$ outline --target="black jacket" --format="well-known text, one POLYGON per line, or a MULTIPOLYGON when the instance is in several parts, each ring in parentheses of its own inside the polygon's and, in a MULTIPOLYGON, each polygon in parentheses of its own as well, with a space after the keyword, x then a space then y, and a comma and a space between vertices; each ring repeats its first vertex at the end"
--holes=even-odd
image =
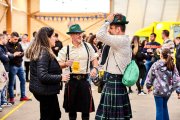
POLYGON ((0 59, 3 64, 6 71, 7 72, 9 72, 9 59, 7 55, 7 50, 5 46, 1 45, 0 46, 0 59))
POLYGON ((24 53, 24 52, 20 43, 14 43, 16 44, 8 42, 6 46, 8 52, 12 54, 10 55, 9 56, 10 60, 9 64, 15 66, 20 67, 22 64, 24 53), (12 55, 16 52, 22 52, 21 56, 17 56, 15 57, 12 55))
POLYGON ((178 70, 178 71, 180 75, 180 43, 176 48, 176 57, 175 55, 176 61, 176 66, 178 70))
POLYGON ((39 59, 35 61, 31 61, 30 64, 30 87, 29 85, 30 90, 33 94, 40 95, 51 95, 58 94, 60 91, 62 83, 61 80, 62 79, 61 74, 62 72, 58 63, 56 59, 54 58, 52 59, 47 51, 43 50, 41 53, 40 57, 39 59))

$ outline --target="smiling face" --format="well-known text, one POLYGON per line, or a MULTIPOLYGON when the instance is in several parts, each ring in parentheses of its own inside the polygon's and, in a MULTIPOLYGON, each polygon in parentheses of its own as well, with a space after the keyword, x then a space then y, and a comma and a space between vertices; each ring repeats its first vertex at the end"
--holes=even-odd
POLYGON ((74 34, 70 34, 70 35, 72 39, 72 41, 78 43, 76 42, 81 43, 82 39, 82 33, 72 33, 74 34))

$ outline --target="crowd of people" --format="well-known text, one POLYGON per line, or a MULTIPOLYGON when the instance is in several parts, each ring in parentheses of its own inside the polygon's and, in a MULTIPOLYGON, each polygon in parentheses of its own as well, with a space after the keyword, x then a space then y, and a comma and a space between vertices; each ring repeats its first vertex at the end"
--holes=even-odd
POLYGON ((130 61, 134 59, 139 69, 139 77, 136 83, 138 95, 144 95, 148 94, 144 90, 144 84, 149 92, 153 91, 156 107, 156 120, 169 120, 169 116, 167 103, 173 91, 175 90, 180 100, 180 36, 176 37, 174 41, 169 38, 169 30, 163 30, 162 33, 163 44, 162 45, 156 42, 156 33, 150 33, 150 41, 147 40, 141 41, 139 36, 133 36, 132 40, 129 39, 129 36, 125 34, 126 26, 129 22, 123 14, 111 14, 96 34, 90 33, 88 37, 84 33, 79 24, 70 25, 67 33, 71 39, 71 43, 65 47, 58 38, 58 34, 54 32, 54 29, 50 27, 41 27, 38 32, 33 32, 33 38, 30 42, 28 39, 28 34, 24 34, 21 36, 16 32, 0 34, 0 59, 4 67, 9 78, 8 82, 0 91, 0 111, 2 111, 2 106, 10 106, 15 103, 14 90, 15 81, 17 75, 20 82, 20 90, 21 92, 20 101, 31 101, 31 99, 26 96, 25 84, 29 81, 29 89, 33 94, 35 98, 40 104, 40 120, 59 120, 61 117, 61 113, 57 94, 64 88, 64 98, 63 107, 69 116, 69 120, 77 120, 77 112, 82 112, 82 120, 89 120, 90 117, 90 113, 95 111, 95 107, 91 87, 91 80, 98 78, 99 68, 103 66, 104 73, 103 82, 103 88, 101 92, 101 99, 96 111, 95 120, 109 120, 113 119, 118 120, 129 120, 133 117, 129 97, 130 93, 134 92, 131 88, 124 85, 122 81, 124 73, 130 61), (8 95, 5 94, 7 90, 8 95))

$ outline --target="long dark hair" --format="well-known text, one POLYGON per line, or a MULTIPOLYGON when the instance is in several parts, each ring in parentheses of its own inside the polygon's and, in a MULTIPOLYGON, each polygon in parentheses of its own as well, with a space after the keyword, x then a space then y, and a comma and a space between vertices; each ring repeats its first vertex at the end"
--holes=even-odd
POLYGON ((42 51, 43 49, 44 51, 44 49, 48 51, 48 52, 52 58, 55 56, 53 52, 52 51, 49 41, 49 38, 53 35, 54 31, 54 29, 50 27, 42 27, 38 32, 36 36, 35 37, 35 38, 31 44, 28 48, 26 52, 26 57, 30 59, 31 60, 37 60, 39 58, 42 51))
POLYGON ((171 54, 170 49, 166 48, 164 48, 161 52, 162 57, 166 60, 165 66, 166 65, 168 70, 170 71, 174 71, 174 66, 175 68, 174 61, 174 60, 171 56, 171 54))
POLYGON ((92 46, 94 44, 94 40, 96 37, 96 35, 92 35, 91 37, 90 35, 89 42, 92 46))

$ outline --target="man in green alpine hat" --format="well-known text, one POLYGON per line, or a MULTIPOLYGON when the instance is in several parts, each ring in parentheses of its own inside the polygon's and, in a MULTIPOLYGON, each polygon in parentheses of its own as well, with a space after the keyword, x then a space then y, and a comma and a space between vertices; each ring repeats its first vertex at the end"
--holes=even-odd
POLYGON ((124 15, 120 14, 110 14, 107 19, 96 35, 97 39, 107 45, 111 47, 108 53, 108 56, 104 65, 104 66, 106 73, 106 81, 101 95, 101 99, 96 113, 95 120, 128 120, 132 118, 132 114, 131 107, 127 90, 125 85, 123 85, 122 80, 123 75, 126 68, 129 63, 130 63, 131 59, 132 50, 131 49, 131 42, 128 36, 126 35, 125 34, 126 24, 128 24, 128 21, 126 21, 126 17, 124 15), (109 34, 106 34, 108 30, 109 34))
POLYGON ((98 67, 97 55, 91 45, 82 41, 82 35, 80 35, 84 32, 79 25, 80 24, 74 24, 69 27, 69 31, 66 33, 71 36, 72 44, 69 45, 62 48, 59 53, 57 58, 60 64, 61 68, 68 68, 71 74, 70 75, 70 79, 67 84, 66 82, 63 108, 64 106, 65 111, 69 113, 69 119, 72 120, 76 120, 77 116, 77 112, 82 112, 82 120, 89 120, 89 113, 94 111, 94 105, 91 88, 89 83, 87 79, 88 79, 88 76, 89 72, 92 77, 95 77, 97 73, 97 65, 98 67), (94 68, 93 68, 90 73, 90 64, 91 60, 94 68))

